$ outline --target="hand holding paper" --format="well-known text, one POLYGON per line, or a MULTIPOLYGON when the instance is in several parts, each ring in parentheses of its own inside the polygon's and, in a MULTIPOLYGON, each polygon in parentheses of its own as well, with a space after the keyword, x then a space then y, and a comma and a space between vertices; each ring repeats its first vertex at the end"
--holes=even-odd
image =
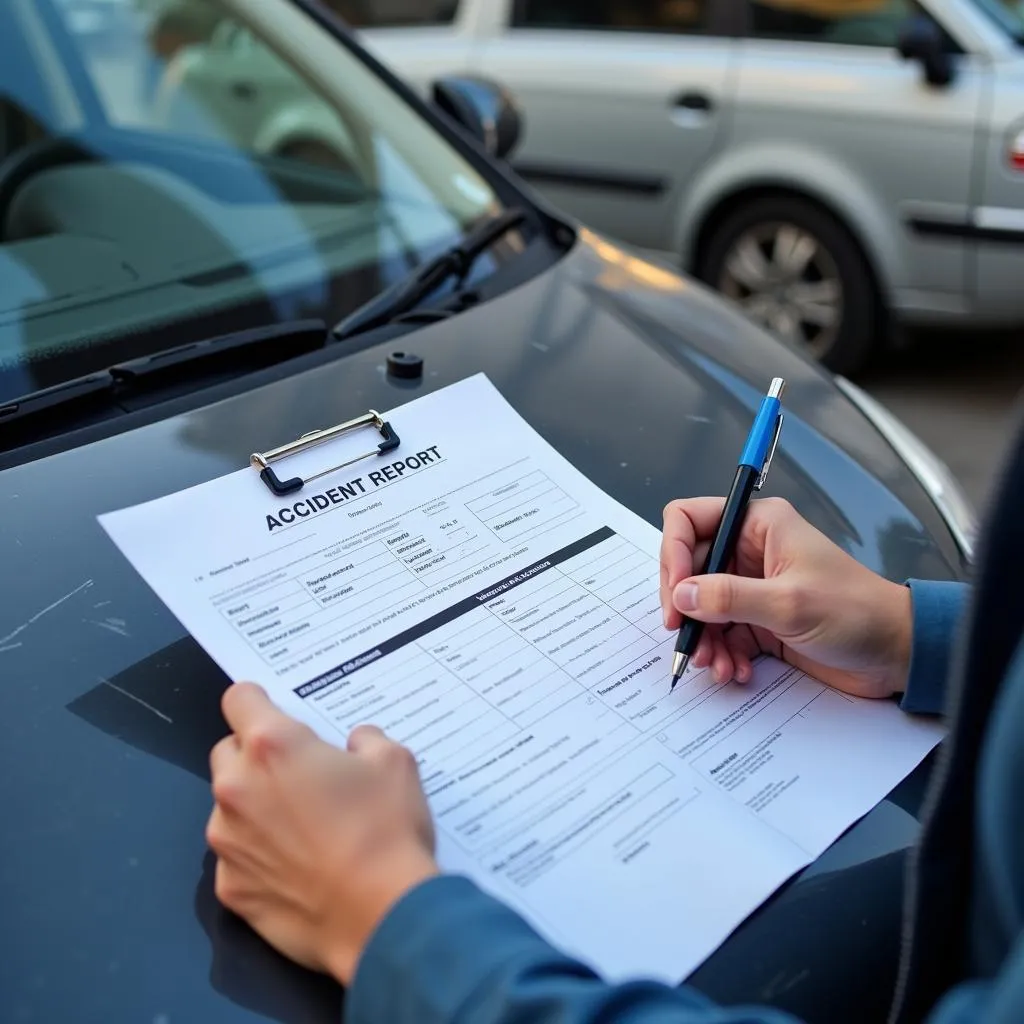
POLYGON ((342 984, 350 984, 358 956, 379 921, 404 893, 437 871, 432 825, 412 754, 369 725, 351 732, 345 751, 322 742, 313 732, 277 710, 259 687, 244 682, 226 690, 222 709, 233 732, 210 753, 215 804, 206 835, 218 858, 216 889, 218 897, 282 953, 310 968, 333 974, 342 984))

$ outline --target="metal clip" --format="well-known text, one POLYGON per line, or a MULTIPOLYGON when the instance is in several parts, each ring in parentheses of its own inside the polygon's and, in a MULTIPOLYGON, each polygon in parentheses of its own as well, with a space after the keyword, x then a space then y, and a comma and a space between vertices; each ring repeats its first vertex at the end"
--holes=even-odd
POLYGON ((758 479, 754 486, 754 490, 761 490, 766 480, 778 443, 781 431, 784 415, 780 412, 776 422, 772 439, 762 470, 758 479))
POLYGON ((366 414, 330 428, 308 432, 302 435, 298 439, 264 453, 255 453, 250 456, 250 465, 258 471, 262 480, 275 495, 282 496, 298 491, 307 483, 334 472, 363 459, 391 451, 399 446, 400 439, 391 426, 373 409, 366 414), (269 464, 335 439, 347 433, 363 427, 375 427, 383 439, 374 449, 359 455, 305 478, 296 477, 281 481, 269 464))

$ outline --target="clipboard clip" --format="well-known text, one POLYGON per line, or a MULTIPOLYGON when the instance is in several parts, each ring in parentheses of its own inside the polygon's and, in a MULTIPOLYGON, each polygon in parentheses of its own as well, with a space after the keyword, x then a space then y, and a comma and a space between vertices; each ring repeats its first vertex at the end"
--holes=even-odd
POLYGON ((277 496, 284 496, 300 490, 305 484, 341 469, 363 459, 387 453, 398 447, 401 441, 390 424, 372 409, 364 415, 332 427, 308 432, 293 441, 263 453, 255 453, 250 456, 250 465, 256 470, 267 487, 277 496), (364 427, 373 427, 378 431, 382 439, 375 448, 345 461, 304 478, 296 476, 282 481, 271 468, 271 464, 364 427))

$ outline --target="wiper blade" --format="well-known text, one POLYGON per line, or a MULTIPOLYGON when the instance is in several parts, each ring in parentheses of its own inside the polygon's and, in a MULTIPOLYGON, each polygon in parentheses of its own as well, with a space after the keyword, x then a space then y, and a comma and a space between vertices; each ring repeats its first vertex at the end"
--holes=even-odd
POLYGON ((457 244, 418 267, 407 277, 399 281, 339 322, 331 332, 336 340, 342 340, 390 323, 411 310, 443 284, 452 279, 463 280, 477 258, 503 236, 526 220, 526 211, 521 208, 511 208, 480 223, 457 244))
POLYGON ((40 417, 39 422, 56 418, 73 418, 80 413, 115 407, 156 388, 210 374, 220 373, 250 364, 256 369, 323 347, 329 339, 325 321, 303 320, 233 333, 179 346, 150 355, 121 362, 103 370, 25 394, 11 401, 0 403, 0 448, 3 448, 8 426, 40 417))
POLYGON ((31 392, 0 406, 0 428, 10 422, 52 409, 67 406, 91 398, 106 394, 111 388, 112 382, 109 372, 103 371, 76 378, 56 385, 31 392))
POLYGON ((270 363, 278 361, 282 355, 287 358, 324 347, 327 340, 326 322, 311 319, 271 325, 267 327, 235 332, 161 351, 154 354, 122 362, 110 367, 108 373, 122 386, 140 385, 146 382, 159 383, 171 377, 192 376, 199 363, 207 363, 203 370, 253 359, 263 350, 270 363))

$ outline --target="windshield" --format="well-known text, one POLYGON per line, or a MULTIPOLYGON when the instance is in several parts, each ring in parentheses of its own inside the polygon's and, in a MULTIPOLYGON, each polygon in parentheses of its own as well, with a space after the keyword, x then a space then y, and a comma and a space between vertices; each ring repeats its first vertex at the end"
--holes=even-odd
MULTIPOLYGON (((130 358, 224 332, 286 319, 316 317, 333 323, 419 264, 460 239, 471 226, 502 208, 488 184, 456 151, 347 49, 299 9, 283 0, 3 0, 0 4, 0 401, 130 358)), ((509 254, 498 247, 473 269, 481 277, 509 254)))

